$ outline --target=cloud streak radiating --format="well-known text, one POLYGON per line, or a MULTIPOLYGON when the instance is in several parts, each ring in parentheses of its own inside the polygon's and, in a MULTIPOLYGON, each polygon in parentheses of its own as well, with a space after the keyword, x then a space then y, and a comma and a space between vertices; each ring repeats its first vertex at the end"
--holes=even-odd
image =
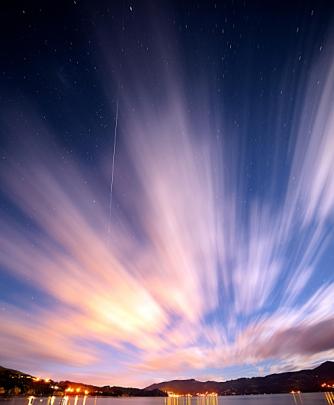
MULTIPOLYGON (((151 85, 143 86, 140 65, 126 85, 129 68, 113 74, 121 84, 119 110, 119 138, 114 183, 113 208, 109 219, 110 150, 100 154, 94 169, 74 154, 67 154, 53 129, 32 113, 7 115, 7 137, 14 139, 0 170, 1 194, 9 209, 3 209, 0 221, 0 268, 10 284, 19 286, 1 301, 0 358, 11 365, 23 364, 28 370, 46 372, 55 377, 80 377, 87 381, 144 385, 154 379, 191 375, 223 375, 226 367, 264 364, 273 371, 313 365, 322 360, 334 358, 334 299, 333 257, 328 253, 333 246, 334 168, 334 62, 329 48, 319 58, 297 99, 288 145, 270 145, 270 155, 275 156, 260 177, 267 186, 249 191, 246 180, 248 160, 262 171, 264 162, 250 160, 251 151, 228 121, 211 108, 212 100, 199 84, 197 100, 190 100, 181 74, 176 67, 159 68, 159 95, 153 98, 151 85), (284 175, 278 189, 276 168, 283 163, 284 175)), ((278 131, 281 124, 279 116, 271 128, 278 131)))

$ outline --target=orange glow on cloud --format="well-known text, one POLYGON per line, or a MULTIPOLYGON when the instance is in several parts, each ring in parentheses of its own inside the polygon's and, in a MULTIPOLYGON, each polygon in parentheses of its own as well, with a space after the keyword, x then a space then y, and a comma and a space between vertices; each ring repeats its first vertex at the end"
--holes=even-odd
MULTIPOLYGON (((314 119, 313 131, 306 142, 303 137, 303 121, 296 141, 304 153, 294 152, 291 172, 299 174, 298 185, 288 183, 283 208, 274 210, 267 201, 251 200, 246 226, 241 220, 237 172, 243 161, 233 161, 238 145, 229 148, 205 136, 213 131, 213 124, 203 112, 200 125, 190 119, 180 83, 172 83, 166 78, 168 92, 164 106, 154 112, 145 98, 133 109, 130 95, 125 95, 120 104, 127 113, 119 119, 125 138, 118 152, 118 163, 115 181, 115 201, 110 218, 108 213, 110 171, 109 156, 102 156, 96 173, 79 163, 75 157, 63 156, 63 150, 53 142, 52 133, 29 113, 29 125, 11 130, 25 135, 21 145, 13 145, 13 155, 0 170, 3 192, 19 214, 5 213, 0 218, 0 268, 22 284, 37 291, 37 301, 29 300, 18 291, 12 303, 0 302, 0 357, 11 364, 13 353, 27 367, 34 370, 49 364, 48 375, 57 378, 65 376, 58 370, 65 368, 69 378, 76 376, 84 382, 136 383, 163 376, 183 375, 192 370, 215 369, 238 364, 253 364, 273 358, 281 360, 281 369, 310 364, 334 357, 332 342, 334 327, 334 283, 331 279, 316 287, 306 300, 297 302, 315 271, 322 251, 327 245, 326 220, 332 220, 334 201, 334 119, 334 109, 329 107, 334 80, 334 65, 331 61, 326 85, 316 98, 320 106, 314 119), (287 270, 284 247, 289 246, 291 235, 304 235, 309 226, 311 231, 298 239, 293 270, 287 270), (321 340, 315 333, 319 325, 324 326, 321 340), (314 336, 312 348, 306 338, 314 336), (35 131, 43 135, 35 141, 35 131), (326 122, 324 129, 318 121, 326 122)), ((204 99, 200 111, 208 111, 209 102, 204 99)))

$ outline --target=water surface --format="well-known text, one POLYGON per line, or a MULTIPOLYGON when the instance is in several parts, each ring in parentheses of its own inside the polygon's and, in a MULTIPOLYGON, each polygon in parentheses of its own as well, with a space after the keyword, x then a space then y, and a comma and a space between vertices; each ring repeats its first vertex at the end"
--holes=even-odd
POLYGON ((184 397, 174 398, 150 397, 131 397, 127 398, 99 397, 70 397, 65 404, 62 397, 36 398, 21 398, 1 399, 2 405, 93 405, 334 405, 334 397, 333 393, 302 393, 300 394, 286 394, 264 395, 232 396, 212 397, 203 398, 199 397, 186 398, 184 397))

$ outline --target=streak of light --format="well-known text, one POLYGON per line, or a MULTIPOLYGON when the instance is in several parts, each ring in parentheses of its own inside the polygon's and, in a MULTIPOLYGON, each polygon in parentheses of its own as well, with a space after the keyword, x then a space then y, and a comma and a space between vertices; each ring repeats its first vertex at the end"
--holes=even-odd
POLYGON ((112 169, 110 187, 109 211, 108 234, 109 235, 110 234, 111 218, 112 203, 113 197, 113 185, 114 181, 115 161, 116 152, 117 136, 118 117, 119 109, 119 103, 117 100, 116 113, 115 121, 114 134, 113 154, 112 159, 112 169))

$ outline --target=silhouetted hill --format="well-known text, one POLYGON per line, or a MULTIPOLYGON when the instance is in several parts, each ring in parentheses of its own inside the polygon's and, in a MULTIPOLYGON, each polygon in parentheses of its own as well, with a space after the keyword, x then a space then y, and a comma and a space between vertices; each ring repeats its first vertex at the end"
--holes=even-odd
POLYGON ((47 379, 37 378, 31 375, 25 373, 0 366, 0 396, 31 395, 39 396, 60 395, 85 395, 117 396, 166 396, 165 393, 157 389, 147 391, 143 389, 129 387, 109 386, 98 387, 98 386, 69 381, 63 381, 57 382, 47 379))
POLYGON ((316 372, 319 375, 326 375, 329 373, 333 372, 333 370, 334 362, 330 361, 326 361, 319 366, 315 368, 312 372, 316 372))
POLYGON ((210 392, 215 392, 220 395, 237 394, 241 394, 284 393, 292 391, 313 392, 329 388, 320 386, 324 383, 334 385, 334 362, 327 361, 314 369, 268 375, 264 377, 242 378, 223 382, 209 381, 203 382, 192 379, 184 380, 174 380, 150 385, 146 390, 157 389, 167 392, 173 392, 179 394, 192 394, 210 392))
POLYGON ((166 392, 170 391, 178 394, 215 392, 220 395, 239 394, 283 393, 293 391, 291 390, 306 392, 334 389, 334 362, 328 361, 313 369, 296 371, 277 374, 273 374, 263 377, 243 378, 222 382, 210 381, 202 382, 194 379, 180 380, 174 380, 151 385, 144 389, 126 387, 110 386, 99 387, 94 385, 85 384, 69 381, 63 381, 57 382, 50 380, 44 380, 19 371, 6 368, 0 366, 0 395, 64 395, 62 394, 72 395, 88 393, 94 395, 117 396, 166 396, 166 392), (325 382, 326 386, 322 387, 325 382))

